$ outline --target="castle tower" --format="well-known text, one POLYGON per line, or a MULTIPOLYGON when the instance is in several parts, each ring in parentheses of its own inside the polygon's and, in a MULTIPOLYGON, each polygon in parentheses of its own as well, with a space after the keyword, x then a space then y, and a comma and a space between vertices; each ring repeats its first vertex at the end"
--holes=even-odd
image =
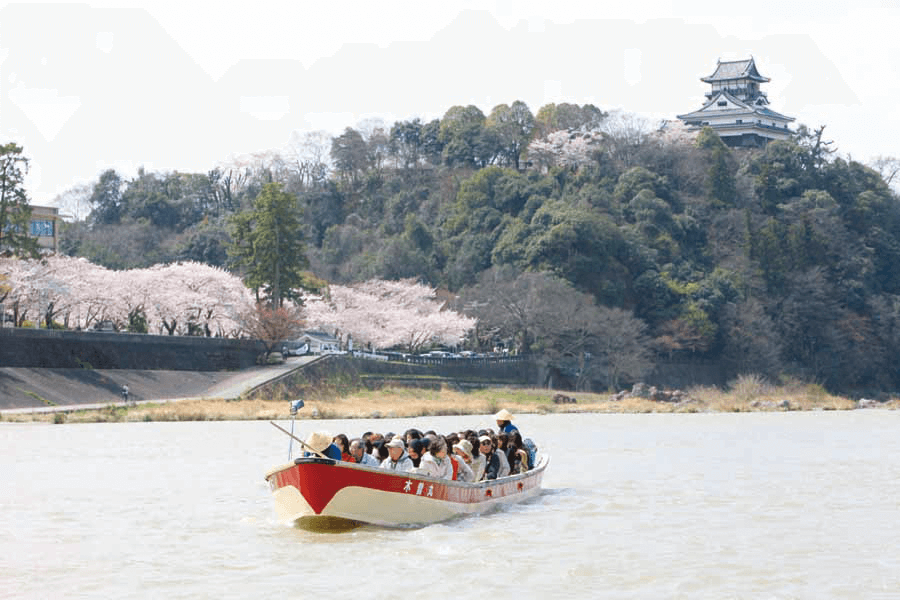
POLYGON ((705 94, 707 101, 699 110, 678 116, 690 128, 712 127, 726 144, 733 146, 761 146, 772 140, 788 139, 793 134, 788 125, 794 118, 779 113, 768 108, 768 97, 760 89, 760 85, 771 80, 758 72, 753 58, 746 60, 722 62, 718 61, 716 71, 711 75, 700 80, 711 85, 711 90, 705 94))

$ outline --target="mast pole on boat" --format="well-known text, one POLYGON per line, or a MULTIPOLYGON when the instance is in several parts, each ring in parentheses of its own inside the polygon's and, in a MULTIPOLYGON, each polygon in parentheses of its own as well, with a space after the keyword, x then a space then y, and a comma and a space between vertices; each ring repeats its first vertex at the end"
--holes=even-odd
POLYGON ((305 442, 274 422, 270 420, 270 424, 289 436, 303 446, 310 452, 315 454, 321 458, 328 460, 333 460, 328 457, 321 452, 316 450, 310 446, 305 442))
POLYGON ((304 403, 303 399, 298 399, 290 404, 291 424, 290 438, 289 447, 289 463, 292 459, 292 446, 294 438, 294 423, 296 415, 299 409, 303 407, 304 403))

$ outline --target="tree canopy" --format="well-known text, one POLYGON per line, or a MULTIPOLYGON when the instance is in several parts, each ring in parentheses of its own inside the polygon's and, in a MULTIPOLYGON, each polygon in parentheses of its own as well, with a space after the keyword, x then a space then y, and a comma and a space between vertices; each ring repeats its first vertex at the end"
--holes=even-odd
POLYGON ((12 142, 0 146, 0 254, 7 253, 19 256, 37 256, 37 241, 30 233, 30 218, 32 213, 24 185, 24 179, 28 169, 29 160, 24 156, 22 147, 12 142))
POLYGON ((303 287, 305 282, 304 271, 308 266, 299 215, 296 206, 296 198, 283 191, 280 183, 271 183, 264 187, 253 203, 251 210, 233 215, 231 223, 232 242, 228 253, 233 265, 243 272, 246 285, 254 290, 259 302, 261 291, 273 307, 281 307, 285 299, 297 298, 297 290, 303 287))

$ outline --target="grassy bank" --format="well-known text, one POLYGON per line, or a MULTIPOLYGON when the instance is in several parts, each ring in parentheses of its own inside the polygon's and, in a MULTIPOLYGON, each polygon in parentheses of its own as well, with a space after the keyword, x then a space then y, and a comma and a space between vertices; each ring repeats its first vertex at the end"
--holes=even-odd
MULTIPOLYGON (((541 389, 495 388, 464 392, 449 389, 429 390, 406 388, 388 388, 372 391, 359 391, 325 399, 308 400, 298 415, 298 419, 336 419, 422 417, 444 415, 491 414, 504 407, 515 413, 673 413, 850 410, 860 406, 850 398, 828 394, 820 385, 801 385, 774 387, 744 383, 726 391, 710 387, 691 388, 682 402, 658 402, 643 398, 626 398, 615 401, 609 394, 567 393, 576 403, 555 404, 553 400, 554 391, 541 389)), ((125 407, 111 407, 95 410, 74 410, 67 413, 2 415, 4 421, 33 421, 62 423, 91 422, 190 421, 223 420, 260 420, 289 418, 289 403, 285 398, 235 400, 205 399, 125 407)), ((900 399, 894 398, 877 406, 895 410, 900 408, 900 399)))

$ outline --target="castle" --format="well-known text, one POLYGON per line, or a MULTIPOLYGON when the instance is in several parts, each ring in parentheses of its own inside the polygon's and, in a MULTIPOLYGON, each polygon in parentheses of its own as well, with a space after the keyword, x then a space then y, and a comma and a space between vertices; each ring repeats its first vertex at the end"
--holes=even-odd
POLYGON ((779 113, 768 108, 769 101, 765 93, 760 90, 760 84, 771 81, 758 72, 754 59, 719 62, 713 74, 700 80, 711 85, 710 91, 705 94, 707 101, 699 110, 676 116, 692 129, 710 126, 729 146, 762 146, 770 141, 788 139, 794 133, 788 125, 794 118, 779 113))

